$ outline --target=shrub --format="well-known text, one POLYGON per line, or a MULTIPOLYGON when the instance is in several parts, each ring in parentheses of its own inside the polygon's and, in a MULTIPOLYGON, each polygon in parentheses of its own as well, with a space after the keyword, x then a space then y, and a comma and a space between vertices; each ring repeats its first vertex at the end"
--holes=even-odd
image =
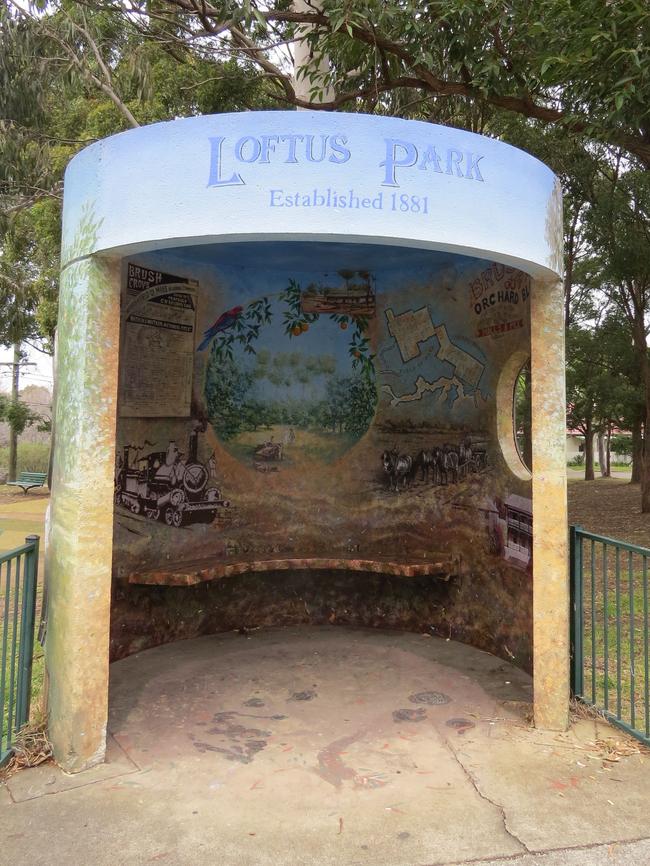
MULTIPOLYGON (((21 443, 20 440, 18 444, 17 467, 18 474, 23 471, 40 472, 48 472, 50 443, 27 442, 21 443)), ((8 468, 9 454, 9 449, 7 445, 0 447, 0 474, 4 474, 8 468)))
POLYGON ((616 435, 611 437, 610 448, 611 452, 619 456, 632 456, 632 436, 616 435))

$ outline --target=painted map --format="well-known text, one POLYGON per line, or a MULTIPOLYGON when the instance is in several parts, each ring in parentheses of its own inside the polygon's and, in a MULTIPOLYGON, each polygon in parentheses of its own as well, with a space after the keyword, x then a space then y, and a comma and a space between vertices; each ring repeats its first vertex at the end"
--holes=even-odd
POLYGON ((484 363, 450 338, 445 324, 434 324, 428 306, 413 310, 408 310, 399 314, 388 308, 385 313, 388 331, 395 341, 404 365, 423 357, 424 344, 436 337, 437 346, 432 343, 426 350, 427 358, 441 363, 432 365, 440 374, 430 379, 421 374, 416 377, 413 390, 397 395, 392 385, 384 384, 381 389, 390 396, 392 406, 421 399, 425 393, 435 394, 438 400, 452 404, 457 400, 468 399, 475 403, 486 398, 478 389, 485 367, 484 363))

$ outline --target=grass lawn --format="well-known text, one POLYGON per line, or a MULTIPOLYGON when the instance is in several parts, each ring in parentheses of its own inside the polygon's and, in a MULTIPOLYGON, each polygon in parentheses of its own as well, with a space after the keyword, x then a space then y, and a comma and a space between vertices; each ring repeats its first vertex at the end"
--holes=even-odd
MULTIPOLYGON (((13 636, 13 627, 11 623, 6 631, 7 639, 7 663, 6 674, 2 696, 3 702, 2 721, 0 725, 2 736, 0 743, 0 751, 4 751, 7 746, 8 724, 10 709, 15 719, 14 713, 17 688, 17 656, 13 674, 14 678, 13 684, 11 678, 11 670, 9 662, 13 636)), ((41 714, 41 698, 43 690, 44 676, 44 650, 35 638, 32 668, 32 683, 30 711, 32 720, 41 714)), ((0 635, 3 644, 5 637, 0 626, 0 635)), ((0 597, 0 605, 4 606, 4 598, 0 597)))
POLYGON ((586 557, 584 616, 584 695, 594 703, 621 718, 629 724, 650 736, 650 683, 648 661, 648 592, 642 565, 634 556, 630 575, 627 562, 621 567, 621 574, 617 583, 614 561, 608 568, 606 582, 603 578, 602 549, 594 570, 593 593, 591 572, 590 553, 586 557))
MULTIPOLYGON (((0 487, 0 555, 23 545, 26 536, 31 534, 44 535, 44 517, 49 497, 47 490, 30 492, 26 496, 19 490, 5 485, 0 487)), ((15 594, 11 589, 7 594, 7 567, 4 563, 0 568, 0 663, 3 656, 10 657, 14 633, 14 604, 16 600, 15 594)), ((35 639, 32 675, 32 714, 38 711, 43 687, 44 669, 43 650, 35 639)), ((6 730, 10 699, 11 679, 8 664, 3 691, 3 729, 6 730)), ((39 621, 42 592, 43 566, 43 547, 41 543, 39 563, 37 594, 36 625, 39 621)), ((20 610, 20 597, 16 618, 19 624, 20 610)))
MULTIPOLYGON (((642 555, 621 550, 618 556, 618 579, 616 550, 609 545, 606 552, 602 544, 585 540, 583 547, 584 603, 584 696, 647 735, 650 721, 650 676, 648 663, 649 589, 650 562, 645 563, 642 555)), ((568 481, 569 520, 589 531, 645 548, 650 548, 650 515, 642 514, 640 508, 640 487, 621 479, 598 479, 592 482, 568 481)))

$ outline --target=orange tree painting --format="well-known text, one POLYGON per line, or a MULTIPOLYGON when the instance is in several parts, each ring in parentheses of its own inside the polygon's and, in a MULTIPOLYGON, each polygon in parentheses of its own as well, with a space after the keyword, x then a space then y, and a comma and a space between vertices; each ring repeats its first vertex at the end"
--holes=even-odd
POLYGON ((374 416, 377 400, 374 360, 369 336, 368 297, 375 303, 368 274, 361 282, 365 295, 349 280, 347 272, 339 272, 345 280, 344 288, 332 290, 311 283, 305 292, 293 278, 282 292, 265 296, 221 315, 203 339, 211 344, 206 373, 205 394, 210 422, 225 447, 241 459, 265 456, 278 460, 301 448, 303 457, 329 462, 342 454, 366 432, 374 416), (329 312, 318 311, 319 304, 329 312))

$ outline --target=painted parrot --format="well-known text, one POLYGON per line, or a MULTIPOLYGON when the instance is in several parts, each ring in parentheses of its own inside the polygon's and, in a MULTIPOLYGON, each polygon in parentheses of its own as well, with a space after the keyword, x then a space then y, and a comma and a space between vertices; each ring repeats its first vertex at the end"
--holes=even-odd
POLYGON ((197 352, 206 349, 212 339, 219 333, 231 328, 237 321, 243 310, 243 306, 236 306, 220 315, 213 325, 205 331, 202 341, 198 347, 197 352))

